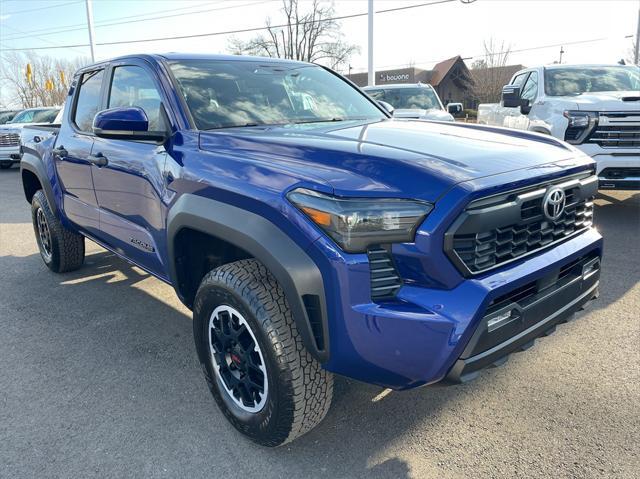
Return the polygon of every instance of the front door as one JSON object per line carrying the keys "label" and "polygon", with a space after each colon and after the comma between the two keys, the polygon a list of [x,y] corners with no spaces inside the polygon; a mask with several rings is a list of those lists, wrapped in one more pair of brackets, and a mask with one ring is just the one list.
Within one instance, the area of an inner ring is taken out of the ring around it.
{"label": "front door", "polygon": [[[165,220],[166,216],[166,206],[164,201],[165,185],[164,167],[167,154],[163,146],[155,142],[96,138],[93,148],[93,156],[105,159],[102,166],[94,166],[93,173],[95,190],[100,212],[100,239],[113,249],[123,253],[142,267],[163,278],[168,278],[168,268],[161,258],[166,258]],[[144,64],[133,64],[129,62],[114,65],[108,73],[109,81],[107,108],[136,106],[143,109],[149,118],[149,130],[161,130],[166,127],[164,118],[161,112],[161,99],[160,90]]]}
{"label": "front door", "polygon": [[94,236],[99,232],[99,219],[98,206],[93,184],[92,173],[92,166],[90,161],[94,138],[92,130],[93,118],[101,107],[102,81],[104,77],[104,68],[82,73],[77,79],[75,88],[79,90],[73,97],[73,103],[66,113],[66,121],[63,121],[53,152],[55,164],[63,195],[63,205],[66,216],[81,229]]}

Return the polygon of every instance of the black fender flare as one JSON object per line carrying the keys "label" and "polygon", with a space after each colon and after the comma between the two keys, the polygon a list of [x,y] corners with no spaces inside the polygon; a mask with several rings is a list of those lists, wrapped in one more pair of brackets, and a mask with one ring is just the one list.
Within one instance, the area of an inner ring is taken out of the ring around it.
{"label": "black fender flare", "polygon": [[23,190],[25,195],[25,199],[29,202],[26,186],[23,179],[23,171],[28,171],[34,174],[38,179],[41,185],[50,207],[55,215],[59,216],[58,206],[55,200],[55,196],[53,190],[45,165],[40,157],[33,150],[27,149],[23,149],[23,154],[20,163],[21,180],[23,183]]}
{"label": "black fender flare", "polygon": [[244,250],[263,264],[272,273],[283,289],[297,327],[305,347],[315,359],[322,363],[329,359],[329,338],[326,299],[322,275],[317,265],[302,248],[273,223],[262,216],[226,203],[191,194],[183,193],[170,209],[167,218],[167,239],[170,279],[180,299],[185,302],[178,280],[174,240],[182,228],[190,228],[226,241]]}

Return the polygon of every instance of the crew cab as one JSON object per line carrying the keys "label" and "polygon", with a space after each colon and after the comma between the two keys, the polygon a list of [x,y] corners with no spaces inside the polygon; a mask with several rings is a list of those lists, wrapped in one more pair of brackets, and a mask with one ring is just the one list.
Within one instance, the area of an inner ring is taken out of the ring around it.
{"label": "crew cab", "polygon": [[501,104],[480,104],[478,110],[478,123],[527,130],[553,136],[574,145],[596,161],[600,189],[640,190],[640,67],[631,65],[560,65],[528,68],[517,72],[503,91]]}
{"label": "crew cab", "polygon": [[437,121],[455,121],[453,114],[462,113],[462,104],[458,103],[448,104],[445,109],[435,89],[429,84],[419,83],[415,84],[388,84],[377,86],[367,86],[362,88],[366,93],[377,101],[386,103],[392,107],[389,112],[396,118],[419,119]]}
{"label": "crew cab", "polygon": [[25,125],[42,124],[50,124],[55,122],[56,117],[60,111],[60,108],[30,108],[17,113],[13,118],[3,125],[0,126],[0,169],[8,169],[15,163],[20,162],[20,141],[22,129]]}
{"label": "crew cab", "polygon": [[602,238],[592,224],[597,181],[594,160],[566,143],[538,134],[464,124],[394,119],[372,99],[335,72],[317,65],[281,59],[172,53],[121,57],[82,68],[74,77],[59,130],[25,128],[21,174],[26,200],[30,203],[37,245],[45,265],[58,274],[82,267],[87,238],[173,286],[180,300],[192,310],[195,345],[208,387],[225,416],[239,431],[260,444],[278,447],[317,426],[330,408],[335,373],[400,391],[434,383],[461,383],[477,377],[483,368],[501,364],[513,352],[523,350],[587,304],[598,294]]}

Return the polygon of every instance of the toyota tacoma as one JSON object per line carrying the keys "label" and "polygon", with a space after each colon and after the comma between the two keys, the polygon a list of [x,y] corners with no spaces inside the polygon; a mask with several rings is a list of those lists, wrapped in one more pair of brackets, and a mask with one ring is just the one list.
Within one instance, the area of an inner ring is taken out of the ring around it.
{"label": "toyota tacoma", "polygon": [[59,274],[82,266],[87,238],[172,286],[183,303],[192,310],[195,345],[209,389],[226,418],[241,432],[260,444],[278,447],[315,427],[330,409],[334,373],[399,391],[438,382],[459,383],[475,378],[483,368],[500,364],[513,352],[523,350],[587,304],[598,292],[602,238],[592,224],[597,180],[594,161],[572,146],[548,136],[474,125],[395,119],[353,84],[325,67],[301,62],[249,57],[169,54],[127,56],[85,67],[73,79],[60,128],[25,127],[21,173],[26,199],[30,202],[36,240],[45,265]]}

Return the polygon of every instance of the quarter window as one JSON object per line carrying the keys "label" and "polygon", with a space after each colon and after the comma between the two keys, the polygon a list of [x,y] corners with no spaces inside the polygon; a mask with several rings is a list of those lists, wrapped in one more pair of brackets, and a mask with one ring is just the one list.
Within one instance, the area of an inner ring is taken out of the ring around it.
{"label": "quarter window", "polygon": [[138,107],[145,111],[149,122],[149,130],[154,131],[161,130],[161,116],[160,112],[161,106],[161,100],[160,95],[150,75],[141,67],[128,65],[130,66],[115,67],[110,92],[108,106],[110,108],[123,107]]}
{"label": "quarter window", "polygon": [[96,70],[98,71],[88,72],[81,75],[79,83],[79,91],[73,121],[80,130],[91,133],[92,129],[93,120],[100,107],[100,94],[104,70]]}

